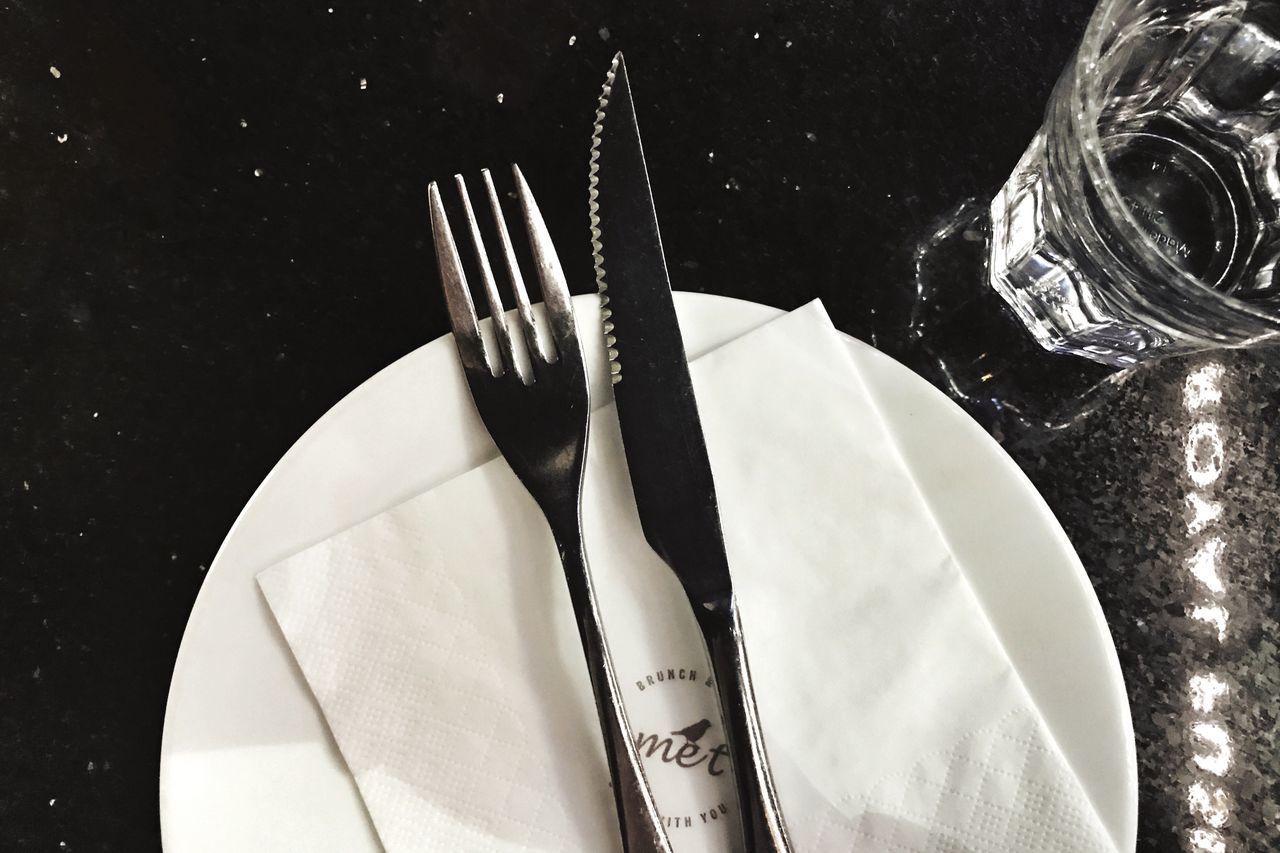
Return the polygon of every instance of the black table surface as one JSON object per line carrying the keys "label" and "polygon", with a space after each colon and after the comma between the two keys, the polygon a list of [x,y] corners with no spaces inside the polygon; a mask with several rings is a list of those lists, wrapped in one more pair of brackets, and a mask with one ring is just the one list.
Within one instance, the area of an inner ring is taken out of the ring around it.
{"label": "black table surface", "polygon": [[[134,852],[159,847],[157,774],[166,691],[187,615],[223,535],[272,463],[327,409],[373,372],[448,329],[433,273],[424,189],[427,180],[519,160],[536,188],[576,293],[593,289],[586,225],[586,148],[601,78],[615,49],[626,50],[675,286],[792,308],[820,296],[837,325],[923,371],[929,360],[901,334],[914,289],[914,247],[944,214],[965,198],[991,198],[1025,147],[1091,10],[1082,0],[723,2],[594,6],[576,0],[205,3],[0,0],[0,396],[0,849]],[[1108,617],[1128,686],[1138,747],[1141,850],[1263,850],[1280,848],[1277,517],[1279,361],[1264,353],[1170,359],[1140,372],[1097,412],[1060,430],[988,424],[1047,499],[1078,550]],[[1222,441],[1219,593],[1211,598],[1192,571],[1187,441],[1204,414],[1184,405],[1188,372],[1213,361],[1226,367],[1214,427]],[[1227,687],[1210,708],[1191,694],[1195,677],[1215,677]],[[1223,633],[1197,609],[1220,605]]]}

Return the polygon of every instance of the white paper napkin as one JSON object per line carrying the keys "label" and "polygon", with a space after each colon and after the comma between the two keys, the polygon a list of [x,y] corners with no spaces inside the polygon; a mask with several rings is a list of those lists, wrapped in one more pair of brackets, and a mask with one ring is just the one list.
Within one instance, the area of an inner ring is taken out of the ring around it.
{"label": "white paper napkin", "polygon": [[[1028,697],[955,563],[821,306],[814,302],[697,360],[692,369],[714,471],[766,739],[779,793],[797,851],[1113,851],[1111,842]],[[500,458],[263,571],[258,581],[321,707],[388,851],[603,851],[619,849],[605,764],[583,659],[555,551],[540,512]],[[645,545],[633,503],[612,405],[594,416],[583,511],[588,550],[625,699],[672,842],[681,852],[731,850],[735,837],[734,801],[705,651],[676,580]]]}

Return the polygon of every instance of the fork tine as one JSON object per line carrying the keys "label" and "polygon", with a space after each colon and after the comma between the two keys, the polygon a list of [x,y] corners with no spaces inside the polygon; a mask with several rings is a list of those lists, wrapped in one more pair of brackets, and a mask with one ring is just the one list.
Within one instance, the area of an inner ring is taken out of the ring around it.
{"label": "fork tine", "polygon": [[489,169],[482,169],[482,175],[485,183],[491,211],[498,233],[509,281],[513,290],[527,345],[531,359],[541,356],[542,352],[528,295],[498,196]]}
{"label": "fork tine", "polygon": [[514,354],[510,332],[506,324],[505,313],[466,186],[462,174],[454,175],[458,192],[461,197],[473,247],[490,311],[490,315],[499,344],[500,356],[500,365],[497,376],[509,369],[513,369],[520,374]]}
{"label": "fork tine", "polygon": [[535,199],[518,165],[513,163],[512,171],[530,242],[557,352],[561,355],[578,350],[575,321],[566,280],[548,231]]}
{"label": "fork tine", "polygon": [[437,184],[433,180],[428,188],[431,223],[442,287],[457,348],[464,367],[470,370],[485,370],[492,373],[492,366],[482,340],[474,307],[456,245],[439,192]]}

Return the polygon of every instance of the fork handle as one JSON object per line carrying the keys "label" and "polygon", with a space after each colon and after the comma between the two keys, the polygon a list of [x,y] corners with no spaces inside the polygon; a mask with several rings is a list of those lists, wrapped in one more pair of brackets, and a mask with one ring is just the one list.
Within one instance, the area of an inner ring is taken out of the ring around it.
{"label": "fork handle", "polygon": [[624,851],[628,853],[673,853],[655,805],[626,716],[618,684],[607,645],[587,562],[580,535],[556,538],[581,640],[585,654],[602,732]]}
{"label": "fork handle", "polygon": [[694,606],[695,614],[707,645],[725,721],[742,822],[744,850],[748,853],[790,853],[791,847],[768,762],[753,690],[736,599],[731,594],[713,607]]}

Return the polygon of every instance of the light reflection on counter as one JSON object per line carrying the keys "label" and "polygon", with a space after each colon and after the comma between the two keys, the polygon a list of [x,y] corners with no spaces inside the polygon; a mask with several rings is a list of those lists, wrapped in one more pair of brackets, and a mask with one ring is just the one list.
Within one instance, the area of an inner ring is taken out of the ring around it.
{"label": "light reflection on counter", "polygon": [[1230,815],[1225,794],[1219,790],[1212,792],[1200,781],[1192,784],[1189,790],[1189,801],[1192,808],[1198,813],[1203,816],[1206,823],[1211,827],[1219,829],[1225,825]]}
{"label": "light reflection on counter", "polygon": [[[1192,417],[1184,443],[1186,475],[1191,483],[1185,500],[1191,517],[1187,520],[1188,554],[1184,562],[1199,600],[1190,602],[1189,616],[1214,628],[1210,636],[1220,644],[1227,639],[1229,614],[1223,602],[1227,588],[1224,570],[1228,548],[1218,524],[1224,510],[1221,502],[1211,493],[1228,463],[1223,427],[1216,417],[1223,398],[1221,382],[1226,372],[1221,364],[1212,362],[1190,371],[1184,385],[1183,404]],[[1191,850],[1207,853],[1227,853],[1227,844],[1220,831],[1231,818],[1230,797],[1219,783],[1232,767],[1231,735],[1215,708],[1230,697],[1228,685],[1216,672],[1204,671],[1191,674],[1187,685],[1191,712],[1190,737],[1193,765],[1207,776],[1191,782],[1187,790],[1187,803],[1195,822],[1186,837]]]}
{"label": "light reflection on counter", "polygon": [[1222,512],[1222,506],[1219,502],[1207,500],[1194,492],[1187,495],[1188,507],[1194,515],[1188,525],[1188,532],[1194,535],[1200,533],[1219,518]]}
{"label": "light reflection on counter", "polygon": [[1232,754],[1230,736],[1224,725],[1218,722],[1208,722],[1200,721],[1192,724],[1191,729],[1194,737],[1204,745],[1203,751],[1197,751],[1193,756],[1193,760],[1198,767],[1217,776],[1225,775],[1230,766]]}
{"label": "light reflection on counter", "polygon": [[1211,592],[1216,595],[1220,595],[1225,592],[1225,586],[1221,578],[1219,570],[1219,561],[1225,549],[1225,542],[1220,536],[1214,536],[1205,540],[1197,549],[1187,561],[1187,566],[1193,577]]}
{"label": "light reflection on counter", "polygon": [[1226,694],[1228,686],[1213,673],[1192,676],[1189,683],[1192,706],[1194,710],[1202,712],[1212,712],[1218,699]]}
{"label": "light reflection on counter", "polygon": [[1227,611],[1223,607],[1216,605],[1205,606],[1198,605],[1191,609],[1191,617],[1196,620],[1208,623],[1214,627],[1217,638],[1220,642],[1226,640],[1227,630]]}

